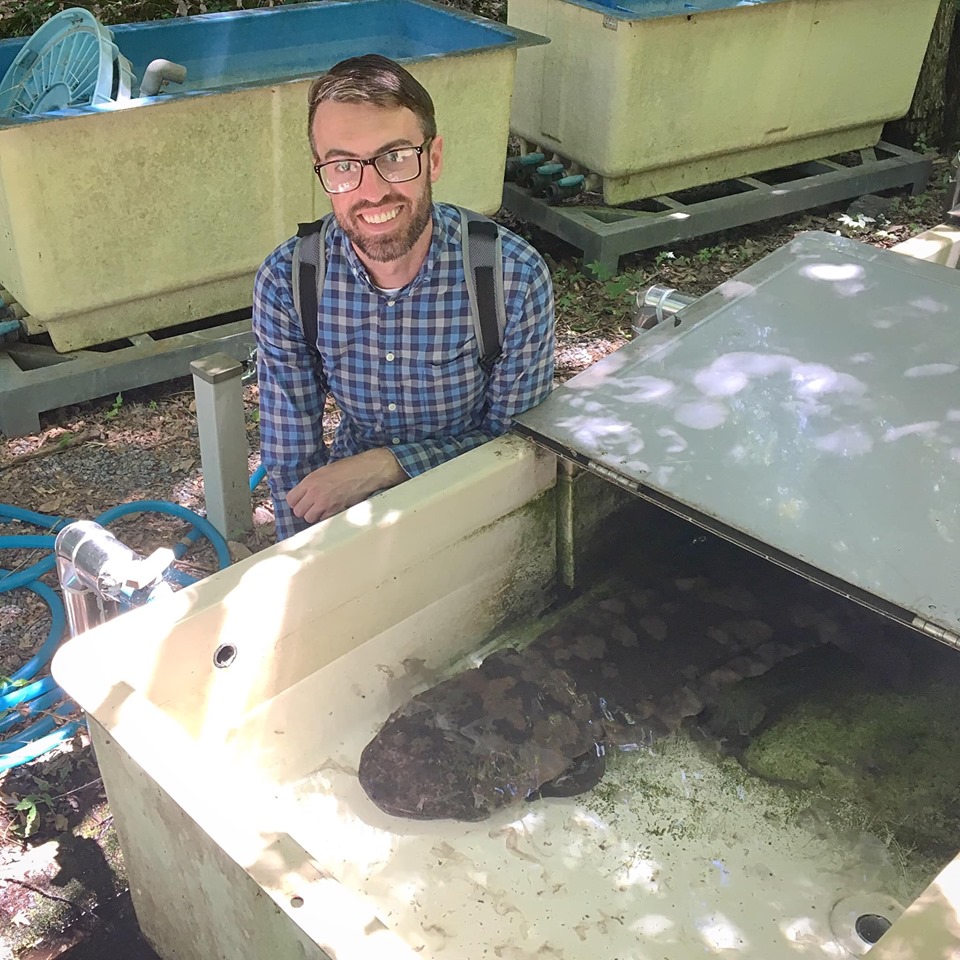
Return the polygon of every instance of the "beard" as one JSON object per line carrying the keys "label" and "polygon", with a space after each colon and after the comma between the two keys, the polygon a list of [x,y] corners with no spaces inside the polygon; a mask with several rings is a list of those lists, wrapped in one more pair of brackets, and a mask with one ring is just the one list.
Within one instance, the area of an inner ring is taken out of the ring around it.
{"label": "beard", "polygon": [[[364,225],[358,216],[366,207],[353,208],[344,215],[343,219],[337,217],[339,224],[353,245],[370,261],[384,263],[399,260],[410,252],[432,219],[432,186],[428,174],[425,178],[425,187],[410,210],[409,223],[392,234],[383,236],[369,236],[364,233]],[[377,205],[382,207],[394,203],[406,207],[410,200],[402,196],[388,196]]]}

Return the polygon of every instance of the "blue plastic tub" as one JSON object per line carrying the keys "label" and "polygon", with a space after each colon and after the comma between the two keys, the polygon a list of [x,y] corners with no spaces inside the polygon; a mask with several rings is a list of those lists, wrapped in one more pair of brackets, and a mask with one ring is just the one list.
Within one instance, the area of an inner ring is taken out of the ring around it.
{"label": "blue plastic tub", "polygon": [[[181,87],[172,85],[163,92],[172,96],[198,92],[220,92],[237,87],[281,82],[320,74],[344,58],[375,52],[402,62],[526,45],[539,39],[499,23],[465,15],[450,8],[409,0],[347,0],[340,2],[298,4],[251,11],[240,11],[111,26],[115,44],[129,61],[138,80],[151,61],[161,57],[188,67],[187,82]],[[25,42],[26,38],[0,42],[0,78],[4,74]]]}
{"label": "blue plastic tub", "polygon": [[[186,84],[167,86],[160,96],[64,110],[29,120],[0,120],[0,281],[27,310],[30,333],[48,330],[59,350],[75,349],[242,308],[250,303],[253,272],[272,247],[295,232],[297,223],[318,217],[329,207],[314,177],[306,127],[307,95],[311,81],[344,57],[378,52],[403,62],[432,93],[445,146],[444,170],[434,196],[489,213],[499,208],[517,49],[544,38],[420,0],[352,0],[305,4],[112,27],[114,43],[135,72],[134,96],[147,65],[159,57],[187,66]],[[25,40],[0,42],[0,74],[4,74]]]}

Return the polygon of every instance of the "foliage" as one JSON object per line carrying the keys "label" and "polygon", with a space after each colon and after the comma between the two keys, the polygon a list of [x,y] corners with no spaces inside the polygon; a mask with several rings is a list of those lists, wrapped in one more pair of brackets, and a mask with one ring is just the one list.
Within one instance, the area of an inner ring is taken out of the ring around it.
{"label": "foliage", "polygon": [[[52,16],[67,8],[82,7],[91,11],[104,24],[145,21],[216,12],[271,7],[283,4],[284,0],[104,0],[100,1],[82,0],[0,0],[0,38],[30,35]],[[291,4],[305,0],[285,0]]]}
{"label": "foliage", "polygon": [[123,398],[122,393],[118,393],[111,406],[104,414],[104,419],[107,420],[115,419],[119,414],[123,404]]}
{"label": "foliage", "polygon": [[587,268],[597,280],[563,263],[552,268],[556,310],[559,321],[575,332],[601,333],[618,337],[625,336],[630,327],[629,307],[633,299],[631,295],[644,284],[641,272],[630,271],[614,276],[592,263]]}
{"label": "foliage", "polygon": [[[163,19],[211,13],[279,6],[310,1],[306,0],[71,0],[0,0],[0,39],[30,35],[52,16],[67,8],[82,7],[91,11],[105,25]],[[449,5],[492,19],[505,20],[506,3],[501,0],[441,0]]]}
{"label": "foliage", "polygon": [[44,804],[48,809],[52,808],[53,801],[48,791],[41,794],[30,794],[21,798],[14,806],[14,810],[21,814],[21,821],[18,828],[14,829],[27,839],[38,831],[40,824],[40,816],[39,805]]}

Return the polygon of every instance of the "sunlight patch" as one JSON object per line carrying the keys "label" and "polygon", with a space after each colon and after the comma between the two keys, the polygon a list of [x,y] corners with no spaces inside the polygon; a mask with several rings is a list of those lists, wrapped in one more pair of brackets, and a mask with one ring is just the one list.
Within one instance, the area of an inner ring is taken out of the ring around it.
{"label": "sunlight patch", "polygon": [[816,263],[803,266],[800,271],[801,275],[812,279],[833,282],[839,282],[848,281],[862,277],[864,273],[863,267],[855,263],[839,264]]}

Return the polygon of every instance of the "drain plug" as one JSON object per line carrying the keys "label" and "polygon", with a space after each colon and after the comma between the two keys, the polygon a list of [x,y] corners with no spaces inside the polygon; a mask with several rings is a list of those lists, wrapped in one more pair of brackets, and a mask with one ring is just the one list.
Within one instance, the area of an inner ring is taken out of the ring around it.
{"label": "drain plug", "polygon": [[869,952],[903,912],[903,906],[889,896],[879,893],[859,893],[844,897],[835,903],[831,910],[829,924],[839,946],[845,951],[845,955],[854,958],[862,957]]}
{"label": "drain plug", "polygon": [[883,916],[873,913],[867,913],[859,916],[855,922],[855,930],[858,936],[866,943],[870,945],[876,944],[892,925],[890,920]]}

